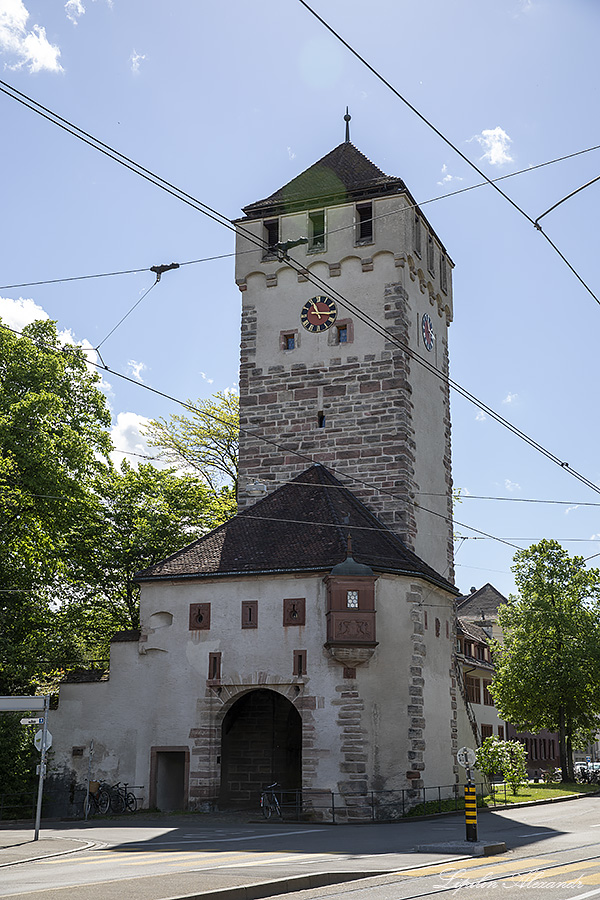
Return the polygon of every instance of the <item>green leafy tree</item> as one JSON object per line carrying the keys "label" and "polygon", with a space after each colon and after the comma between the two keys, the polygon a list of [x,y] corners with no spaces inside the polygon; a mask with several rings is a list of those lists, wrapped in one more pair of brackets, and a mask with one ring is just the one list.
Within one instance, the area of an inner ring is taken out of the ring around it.
{"label": "green leafy tree", "polygon": [[504,779],[511,787],[512,793],[516,796],[520,785],[527,781],[526,752],[522,744],[517,741],[503,741],[493,734],[483,742],[482,746],[477,749],[475,767],[487,777],[488,781],[497,773],[501,773]]}
{"label": "green leafy tree", "polygon": [[94,500],[90,486],[111,446],[106,427],[111,423],[103,394],[98,389],[99,376],[91,372],[81,348],[60,344],[54,323],[40,320],[24,328],[21,337],[0,326],[0,626],[0,693],[30,692],[40,662],[56,652],[52,587],[58,579],[74,578],[83,568],[89,549],[81,541]]}
{"label": "green leafy tree", "polygon": [[92,565],[93,575],[87,588],[74,584],[68,604],[68,617],[78,633],[82,633],[96,617],[99,621],[93,633],[101,639],[91,639],[96,653],[107,655],[109,639],[116,630],[139,628],[139,613],[138,588],[133,579],[137,572],[167,557],[234,515],[234,503],[227,491],[213,492],[196,477],[159,469],[150,464],[140,465],[136,470],[124,461],[119,469],[106,468],[95,481],[97,505],[86,541],[94,547]]}
{"label": "green leafy tree", "polygon": [[227,485],[234,498],[237,490],[239,442],[239,396],[232,392],[218,392],[210,399],[199,399],[196,404],[188,403],[193,409],[190,416],[174,415],[167,420],[159,419],[151,422],[148,431],[150,444],[161,449],[163,457],[179,467],[193,471],[214,492]]}
{"label": "green leafy tree", "polygon": [[[45,671],[59,668],[64,655],[75,653],[75,641],[59,627],[62,613],[58,608],[56,586],[65,580],[78,578],[85,569],[90,548],[83,539],[95,501],[90,487],[111,447],[107,428],[111,421],[103,395],[98,389],[99,379],[90,369],[82,349],[60,343],[53,322],[39,321],[25,327],[19,336],[0,324],[0,694],[35,694]],[[34,779],[32,736],[19,725],[19,716],[0,714],[0,789],[6,793],[31,789]]]}
{"label": "green leafy tree", "polygon": [[574,778],[572,754],[573,743],[582,731],[597,730],[600,716],[600,570],[586,568],[583,558],[570,556],[556,541],[545,540],[516,554],[513,569],[519,594],[500,607],[499,621],[504,637],[503,644],[494,644],[496,675],[490,690],[495,699],[499,714],[520,730],[537,731],[547,729],[558,733],[560,761],[564,782]]}

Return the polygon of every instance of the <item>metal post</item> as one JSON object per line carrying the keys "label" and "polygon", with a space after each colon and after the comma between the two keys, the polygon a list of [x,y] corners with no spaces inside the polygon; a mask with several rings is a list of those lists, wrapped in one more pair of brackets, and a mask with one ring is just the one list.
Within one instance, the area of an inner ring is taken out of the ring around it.
{"label": "metal post", "polygon": [[335,803],[334,792],[331,792],[331,799],[332,819],[332,823],[335,824]]}
{"label": "metal post", "polygon": [[466,840],[470,842],[475,842],[478,840],[477,833],[477,807],[476,788],[471,779],[469,769],[467,773],[468,780],[465,786],[465,812],[466,834]]}
{"label": "metal post", "polygon": [[39,773],[38,789],[36,813],[35,823],[34,840],[38,841],[39,837],[43,791],[43,787],[46,763],[46,745],[48,726],[49,696],[44,696],[44,720],[42,734],[42,738]]}

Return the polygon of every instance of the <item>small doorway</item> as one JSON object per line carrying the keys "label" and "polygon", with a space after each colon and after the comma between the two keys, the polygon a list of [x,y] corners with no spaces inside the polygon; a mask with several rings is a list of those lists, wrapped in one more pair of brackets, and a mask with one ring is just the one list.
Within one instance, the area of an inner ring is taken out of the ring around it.
{"label": "small doorway", "polygon": [[244,694],[228,711],[223,721],[221,739],[221,778],[220,805],[257,805],[262,790],[266,785],[277,782],[284,791],[301,789],[302,741],[302,721],[299,713],[290,701],[277,692],[265,689],[257,689]]}
{"label": "small doorway", "polygon": [[150,806],[163,811],[173,811],[187,808],[187,790],[189,766],[189,748],[179,748],[157,747],[151,749],[150,794]]}

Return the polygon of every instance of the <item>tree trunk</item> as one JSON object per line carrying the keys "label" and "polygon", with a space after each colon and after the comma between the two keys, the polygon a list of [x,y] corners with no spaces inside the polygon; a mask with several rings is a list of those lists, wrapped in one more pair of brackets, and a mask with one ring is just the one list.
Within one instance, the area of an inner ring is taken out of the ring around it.
{"label": "tree trunk", "polygon": [[567,753],[567,766],[568,782],[574,782],[575,778],[573,760],[572,735],[572,724],[569,717],[567,725],[566,747]]}
{"label": "tree trunk", "polygon": [[566,719],[564,706],[559,707],[559,729],[558,733],[559,745],[559,758],[562,775],[560,779],[564,782],[569,782],[567,754],[566,737]]}

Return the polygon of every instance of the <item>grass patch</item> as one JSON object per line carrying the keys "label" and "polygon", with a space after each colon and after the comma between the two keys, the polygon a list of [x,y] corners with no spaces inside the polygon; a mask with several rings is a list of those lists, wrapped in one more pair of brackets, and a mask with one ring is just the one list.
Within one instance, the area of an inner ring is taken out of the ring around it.
{"label": "grass patch", "polygon": [[[574,794],[580,794],[593,793],[599,791],[599,786],[594,784],[574,783],[552,783],[550,784],[527,784],[520,786],[518,794],[514,795],[509,785],[500,784],[495,786],[494,792],[482,796],[478,792],[477,799],[478,807],[491,807],[537,801],[570,796]],[[406,813],[406,817],[433,815],[440,813],[464,810],[464,799],[461,789],[460,796],[444,800],[434,800],[419,804],[412,808]]]}
{"label": "grass patch", "polygon": [[538,801],[569,796],[575,794],[595,793],[598,789],[598,785],[579,783],[565,783],[533,784],[519,786],[518,794],[514,795],[508,785],[497,785],[495,790],[483,797],[483,805],[490,807],[497,805]]}

